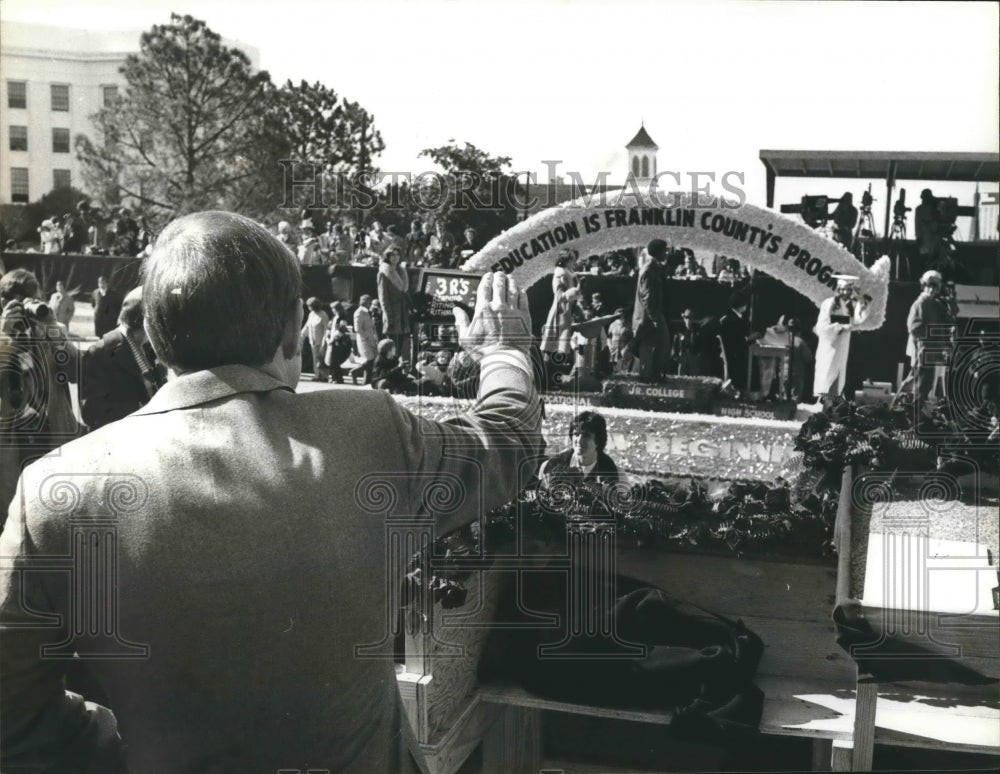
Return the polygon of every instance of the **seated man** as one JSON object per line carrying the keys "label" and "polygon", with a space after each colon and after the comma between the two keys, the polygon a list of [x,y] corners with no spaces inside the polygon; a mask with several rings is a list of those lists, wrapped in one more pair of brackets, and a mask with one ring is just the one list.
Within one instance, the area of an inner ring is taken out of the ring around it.
{"label": "seated man", "polygon": [[560,481],[607,484],[620,482],[622,477],[615,463],[605,452],[608,438],[606,420],[600,413],[586,410],[575,417],[568,430],[571,446],[546,460],[539,472],[539,477],[544,487],[548,487]]}
{"label": "seated man", "polygon": [[[434,423],[404,410],[385,391],[327,390],[295,394],[300,375],[301,273],[296,257],[261,225],[231,212],[202,212],[178,218],[165,228],[144,268],[145,325],[156,353],[174,375],[140,411],[65,446],[24,469],[0,542],[0,767],[5,771],[121,771],[117,758],[132,772],[274,772],[291,768],[359,772],[412,771],[410,727],[402,708],[392,659],[362,654],[387,638],[387,579],[390,575],[386,517],[427,518],[441,536],[511,499],[530,475],[541,449],[540,414],[528,353],[531,331],[526,298],[505,274],[487,274],[479,286],[474,318],[456,311],[462,342],[482,357],[480,387],[476,404],[456,418]],[[66,674],[75,654],[88,663],[106,707],[66,690]],[[448,513],[432,513],[424,491],[440,481],[462,482],[462,497]],[[75,557],[74,573],[31,570],[40,557]],[[83,534],[101,558],[101,573],[89,565],[90,551],[73,549]]]}

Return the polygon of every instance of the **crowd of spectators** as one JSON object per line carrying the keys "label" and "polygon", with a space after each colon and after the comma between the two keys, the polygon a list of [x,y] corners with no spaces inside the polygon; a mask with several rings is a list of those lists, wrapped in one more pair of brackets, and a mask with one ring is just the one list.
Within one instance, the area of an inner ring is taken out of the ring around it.
{"label": "crowd of spectators", "polygon": [[[78,204],[76,211],[46,218],[37,229],[38,235],[38,248],[30,247],[28,251],[49,254],[75,254],[138,257],[144,255],[154,236],[144,216],[132,212],[128,207],[118,206],[104,210],[83,201]],[[13,249],[16,245],[8,244],[7,249]]]}
{"label": "crowd of spectators", "polygon": [[349,265],[378,267],[390,246],[398,248],[401,261],[411,266],[456,269],[484,245],[475,228],[466,225],[460,238],[456,238],[440,220],[412,219],[409,231],[403,234],[397,225],[384,226],[378,219],[363,227],[354,222],[331,219],[322,224],[305,212],[297,228],[288,221],[280,221],[275,228],[276,235],[299,259],[301,265]]}

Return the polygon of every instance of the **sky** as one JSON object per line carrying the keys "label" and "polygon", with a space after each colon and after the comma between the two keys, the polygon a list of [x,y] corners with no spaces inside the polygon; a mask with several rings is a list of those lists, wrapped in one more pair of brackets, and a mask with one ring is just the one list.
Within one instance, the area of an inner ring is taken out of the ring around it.
{"label": "sky", "polygon": [[[377,162],[382,170],[418,173],[434,167],[418,152],[453,140],[472,143],[492,154],[511,156],[513,169],[547,176],[544,160],[559,160],[558,173],[577,171],[590,182],[604,169],[616,183],[625,175],[625,148],[642,123],[659,146],[658,169],[679,172],[686,186],[690,171],[742,172],[748,201],[764,203],[766,174],[758,156],[760,149],[959,151],[1000,151],[1000,17],[997,3],[934,2],[594,2],[474,1],[261,2],[90,0],[85,4],[44,0],[0,0],[0,19],[96,29],[136,28],[168,22],[170,11],[195,15],[224,37],[254,46],[273,80],[320,81],[371,111],[387,147]],[[801,181],[778,180],[778,202],[794,202],[804,193],[835,195],[851,189],[857,202],[866,181]],[[971,204],[974,186],[941,186],[934,193],[958,195],[962,204]],[[881,231],[884,182],[874,181],[876,223]],[[915,201],[922,184],[912,183],[908,195]]]}

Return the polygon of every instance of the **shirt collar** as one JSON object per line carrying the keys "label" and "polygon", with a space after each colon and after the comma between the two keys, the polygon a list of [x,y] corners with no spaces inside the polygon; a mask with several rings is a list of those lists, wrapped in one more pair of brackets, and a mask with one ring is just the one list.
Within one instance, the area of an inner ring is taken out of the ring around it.
{"label": "shirt collar", "polygon": [[138,410],[135,414],[152,414],[191,407],[241,393],[254,392],[266,392],[281,389],[291,392],[295,391],[274,377],[256,368],[243,365],[228,365],[215,368],[187,373],[170,380],[159,390],[146,406]]}

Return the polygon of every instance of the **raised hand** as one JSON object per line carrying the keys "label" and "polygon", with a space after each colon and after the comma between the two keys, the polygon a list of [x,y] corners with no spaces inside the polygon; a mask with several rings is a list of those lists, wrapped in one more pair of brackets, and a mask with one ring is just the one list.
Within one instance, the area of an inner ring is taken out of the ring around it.
{"label": "raised hand", "polygon": [[526,295],[517,285],[513,278],[501,272],[492,272],[484,275],[478,287],[475,310],[471,322],[463,309],[456,307],[454,313],[461,346],[468,350],[497,346],[510,347],[528,353],[532,344],[531,322]]}

